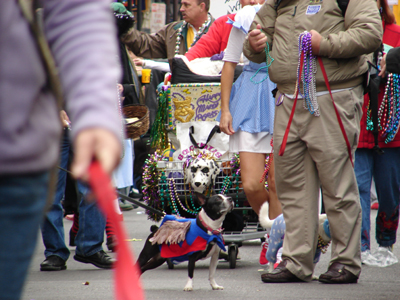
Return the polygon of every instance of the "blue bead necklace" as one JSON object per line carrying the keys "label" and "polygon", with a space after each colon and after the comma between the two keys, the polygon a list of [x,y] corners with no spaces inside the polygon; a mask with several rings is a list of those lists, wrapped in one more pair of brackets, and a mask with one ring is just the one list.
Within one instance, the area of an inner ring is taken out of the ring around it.
{"label": "blue bead necklace", "polygon": [[[255,84],[263,83],[262,82],[269,78],[269,74],[268,72],[269,68],[274,60],[272,57],[271,58],[269,47],[270,49],[268,42],[266,42],[266,47],[264,47],[264,51],[266,55],[266,66],[261,66],[249,80]],[[262,80],[258,81],[254,81],[254,79],[256,76],[262,69],[266,69],[266,75]]]}

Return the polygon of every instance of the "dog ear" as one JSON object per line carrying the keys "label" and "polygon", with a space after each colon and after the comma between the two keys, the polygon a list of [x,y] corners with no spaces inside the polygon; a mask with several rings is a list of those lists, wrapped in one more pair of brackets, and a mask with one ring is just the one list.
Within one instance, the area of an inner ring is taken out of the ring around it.
{"label": "dog ear", "polygon": [[200,205],[203,206],[205,204],[206,200],[205,194],[204,196],[202,193],[194,192],[197,197],[197,199]]}
{"label": "dog ear", "polygon": [[214,185],[215,181],[216,178],[220,171],[220,164],[216,162],[213,159],[212,161],[213,167],[213,171],[211,175],[211,188]]}

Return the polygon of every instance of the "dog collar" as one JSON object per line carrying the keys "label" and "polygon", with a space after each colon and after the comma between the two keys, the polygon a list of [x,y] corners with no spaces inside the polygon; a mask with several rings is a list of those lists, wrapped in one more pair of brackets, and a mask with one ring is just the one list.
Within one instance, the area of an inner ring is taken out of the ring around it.
{"label": "dog collar", "polygon": [[206,230],[211,232],[212,234],[217,235],[221,234],[221,233],[224,229],[221,227],[217,229],[213,229],[206,224],[203,219],[200,213],[198,215],[198,219],[200,222],[201,226],[205,228]]}

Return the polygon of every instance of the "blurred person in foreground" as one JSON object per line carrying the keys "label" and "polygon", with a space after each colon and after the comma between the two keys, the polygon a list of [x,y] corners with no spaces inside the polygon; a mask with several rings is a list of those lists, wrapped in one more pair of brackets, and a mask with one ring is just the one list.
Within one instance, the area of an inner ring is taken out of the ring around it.
{"label": "blurred person in foreground", "polygon": [[[319,276],[319,282],[336,284],[357,282],[361,271],[360,243],[361,229],[361,207],[352,159],[357,146],[362,112],[363,92],[363,83],[368,67],[365,55],[372,52],[379,47],[382,37],[382,26],[375,0],[349,1],[345,13],[335,0],[309,1],[267,0],[256,15],[244,46],[244,53],[252,62],[265,62],[267,50],[274,59],[269,70],[271,80],[277,84],[274,130],[274,146],[279,155],[275,155],[276,187],[286,225],[285,238],[283,244],[282,261],[273,272],[262,274],[261,279],[265,283],[311,281],[314,270],[313,260],[318,242],[319,191],[322,185],[324,207],[328,218],[332,240],[332,252],[328,271]],[[326,71],[327,81],[323,76],[322,65]],[[267,41],[271,48],[265,50]],[[304,76],[299,76],[300,69]]]}
{"label": "blurred person in foreground", "polygon": [[[56,164],[59,151],[61,128],[57,104],[47,83],[48,78],[35,41],[27,21],[23,15],[17,1],[0,1],[0,10],[0,101],[0,237],[2,244],[0,251],[0,298],[9,300],[20,299],[29,264],[36,244],[39,225],[42,221],[48,189],[50,169]],[[73,175],[79,179],[88,179],[88,167],[94,158],[98,160],[106,172],[111,173],[119,162],[121,151],[121,121],[116,108],[117,98],[116,84],[120,74],[116,61],[117,51],[115,24],[109,7],[110,3],[105,0],[68,1],[58,0],[43,0],[38,3],[43,8],[43,25],[46,36],[58,67],[66,105],[66,109],[73,124],[72,133],[72,140],[76,155],[72,168]]]}

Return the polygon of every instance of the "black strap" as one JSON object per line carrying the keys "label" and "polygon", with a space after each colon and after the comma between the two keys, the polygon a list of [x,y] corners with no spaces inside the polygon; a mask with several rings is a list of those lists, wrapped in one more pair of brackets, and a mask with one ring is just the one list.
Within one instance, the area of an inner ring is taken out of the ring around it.
{"label": "black strap", "polygon": [[134,204],[152,212],[162,217],[166,215],[166,213],[156,209],[143,203],[143,202],[129,197],[123,194],[117,192],[117,196],[124,200],[125,200]]}
{"label": "black strap", "polygon": [[342,14],[344,18],[347,8],[348,4],[350,0],[337,0],[338,5],[339,7],[342,11]]}
{"label": "black strap", "polygon": [[283,0],[277,0],[274,7],[275,9],[276,10],[277,10],[279,6],[282,1]]}
{"label": "black strap", "polygon": [[56,99],[59,111],[61,110],[64,104],[62,87],[55,61],[45,36],[44,33],[43,28],[41,28],[37,13],[35,13],[34,8],[38,6],[37,0],[18,0],[19,5],[23,14],[25,18],[28,22],[32,33],[36,41],[39,52],[41,56],[42,61],[47,74],[47,78],[50,87]]}
{"label": "black strap", "polygon": [[369,95],[370,103],[371,117],[373,124],[374,145],[373,149],[379,154],[384,154],[383,150],[379,147],[378,142],[378,137],[379,133],[378,128],[378,99],[380,91],[380,89],[381,77],[376,74],[372,74],[374,75],[370,75],[369,88]]}
{"label": "black strap", "polygon": [[202,146],[200,147],[197,142],[193,136],[194,132],[194,126],[189,127],[189,136],[192,143],[195,147],[196,148],[200,149],[204,149],[204,148],[209,142],[211,140],[215,133],[221,133],[220,127],[217,125],[215,125],[213,129],[211,131],[207,139],[206,143]]}

